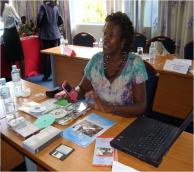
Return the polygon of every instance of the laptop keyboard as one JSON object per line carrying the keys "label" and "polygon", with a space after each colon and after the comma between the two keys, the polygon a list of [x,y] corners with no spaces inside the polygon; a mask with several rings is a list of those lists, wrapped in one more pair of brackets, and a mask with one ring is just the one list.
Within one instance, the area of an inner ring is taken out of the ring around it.
{"label": "laptop keyboard", "polygon": [[157,123],[153,123],[150,129],[153,130],[148,133],[147,134],[147,131],[145,135],[143,135],[137,139],[136,143],[128,146],[133,149],[131,150],[138,156],[149,155],[149,157],[156,155],[160,150],[165,142],[166,138],[169,137],[169,131],[173,130],[172,129],[172,126],[164,125],[166,126],[158,126]]}
{"label": "laptop keyboard", "polygon": [[141,118],[137,120],[126,128],[126,129],[115,138],[115,143],[113,140],[111,144],[111,145],[126,152],[154,165],[154,166],[158,166],[162,158],[162,157],[168,149],[170,145],[175,138],[175,136],[179,129],[177,127],[169,125],[153,119],[145,117],[141,117]]}

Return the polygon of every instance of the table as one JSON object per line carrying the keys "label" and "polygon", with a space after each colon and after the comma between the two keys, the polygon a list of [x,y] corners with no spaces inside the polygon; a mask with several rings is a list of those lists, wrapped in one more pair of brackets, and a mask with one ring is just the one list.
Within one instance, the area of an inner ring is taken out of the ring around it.
{"label": "table", "polygon": [[[83,148],[63,138],[62,137],[52,143],[40,152],[35,155],[29,152],[23,148],[22,143],[22,138],[14,133],[8,129],[4,118],[0,120],[1,126],[1,139],[19,151],[24,155],[28,157],[40,165],[48,170],[59,171],[111,171],[111,167],[96,167],[92,165],[93,154],[94,150],[95,142],[92,142],[87,148]],[[140,171],[193,171],[193,145],[192,141],[193,135],[184,131],[172,146],[164,158],[158,169],[134,157],[120,151],[118,151],[118,161],[122,163],[132,167]],[[122,130],[132,122],[136,118],[125,118],[118,116],[106,113],[96,111],[92,111],[88,113],[94,112],[107,118],[113,120],[117,122],[113,127],[106,131],[103,135],[111,136],[115,136],[119,134]],[[64,161],[60,161],[53,157],[49,155],[49,152],[62,143],[67,144],[76,150],[68,157]],[[43,93],[47,90],[44,87],[24,81],[23,82],[24,87],[30,87],[32,91],[31,95],[28,99],[40,102],[47,99],[44,94],[40,97],[34,96],[38,93],[43,92]],[[32,122],[36,119],[31,116],[22,112],[19,112],[19,115],[24,116],[28,120]],[[62,130],[69,126],[61,126],[57,124],[54,124],[54,126]],[[17,99],[17,104],[21,104],[24,99]]]}
{"label": "table", "polygon": [[[176,57],[172,55],[167,55],[165,56],[157,56],[155,64],[152,64],[154,67],[159,73],[160,74],[159,79],[159,83],[158,83],[153,106],[153,110],[159,112],[166,114],[168,114],[172,116],[181,118],[185,118],[188,113],[192,110],[193,106],[193,75],[189,73],[185,74],[182,74],[174,72],[163,70],[163,67],[165,63],[166,59],[172,59]],[[192,61],[192,68],[194,68],[194,61]]]}
{"label": "table", "polygon": [[37,75],[41,73],[40,68],[41,70],[41,62],[40,45],[40,41],[38,37],[39,36],[30,36],[26,37],[22,37],[21,40],[24,56],[25,72],[25,76],[28,77]]}
{"label": "table", "polygon": [[[177,57],[171,55],[167,55],[165,56],[157,56],[154,64],[151,64],[160,74],[155,96],[153,108],[154,111],[173,116],[180,118],[185,118],[191,110],[193,106],[193,74],[181,74],[169,71],[163,70],[164,62],[165,64],[166,59],[172,59]],[[53,71],[55,76],[54,82],[59,86],[66,79],[72,86],[76,86],[80,82],[82,77],[84,73],[83,71],[85,66],[90,58],[97,52],[101,50],[101,49],[90,47],[77,46],[71,45],[67,46],[72,49],[76,52],[76,57],[69,57],[60,52],[60,47],[56,47],[48,49],[42,50],[41,53],[51,54],[54,55],[54,66],[55,66]],[[193,66],[194,68],[194,61]]]}
{"label": "table", "polygon": [[76,56],[74,57],[70,57],[66,55],[61,51],[60,46],[43,50],[41,50],[41,53],[50,54],[52,54],[54,57],[54,67],[52,70],[54,78],[53,83],[54,81],[54,85],[61,85],[64,80],[66,80],[71,84],[69,85],[75,86],[80,82],[82,78],[84,73],[83,68],[84,70],[85,66],[89,60],[90,59],[91,59],[93,55],[101,50],[100,48],[86,47],[82,46],[68,45],[67,47],[73,50],[76,54]]}

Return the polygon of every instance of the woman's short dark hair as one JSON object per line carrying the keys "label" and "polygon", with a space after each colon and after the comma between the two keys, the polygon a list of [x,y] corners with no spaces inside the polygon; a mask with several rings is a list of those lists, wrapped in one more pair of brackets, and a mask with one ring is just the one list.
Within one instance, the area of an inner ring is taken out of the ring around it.
{"label": "woman's short dark hair", "polygon": [[128,16],[124,13],[120,12],[114,12],[116,13],[112,13],[106,17],[105,21],[108,22],[113,22],[115,24],[120,26],[121,32],[121,39],[126,39],[125,44],[122,51],[127,53],[131,50],[131,46],[133,41],[134,32],[134,28],[132,23]]}

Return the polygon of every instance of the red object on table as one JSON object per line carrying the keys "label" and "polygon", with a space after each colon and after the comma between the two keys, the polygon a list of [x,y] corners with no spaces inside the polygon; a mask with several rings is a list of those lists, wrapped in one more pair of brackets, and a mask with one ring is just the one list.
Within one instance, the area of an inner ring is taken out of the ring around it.
{"label": "red object on table", "polygon": [[34,76],[40,74],[41,64],[40,44],[40,41],[38,37],[36,36],[29,36],[21,39],[22,45],[24,56],[25,72],[25,76],[27,77]]}
{"label": "red object on table", "polygon": [[63,49],[65,55],[72,57],[75,57],[76,55],[75,51],[68,47],[64,47],[64,51]]}

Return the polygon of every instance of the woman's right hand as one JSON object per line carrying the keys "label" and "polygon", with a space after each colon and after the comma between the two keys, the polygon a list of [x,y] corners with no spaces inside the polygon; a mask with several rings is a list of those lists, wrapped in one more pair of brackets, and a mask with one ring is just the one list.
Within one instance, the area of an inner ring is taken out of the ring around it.
{"label": "woman's right hand", "polygon": [[55,98],[57,99],[66,98],[67,96],[66,92],[64,90],[62,91],[61,91],[55,94],[54,97]]}

